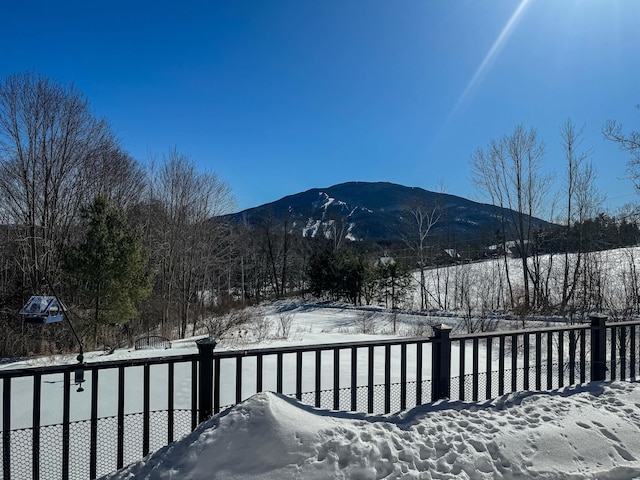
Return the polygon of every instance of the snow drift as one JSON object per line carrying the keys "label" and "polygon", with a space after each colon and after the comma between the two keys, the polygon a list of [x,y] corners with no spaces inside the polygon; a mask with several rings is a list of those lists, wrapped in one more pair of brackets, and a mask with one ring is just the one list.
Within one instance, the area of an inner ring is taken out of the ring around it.
{"label": "snow drift", "polygon": [[319,410],[274,393],[260,393],[210,419],[191,434],[105,479],[237,479],[366,479],[395,478],[412,479],[451,478],[487,479],[538,478],[633,478],[640,475],[640,383],[595,384],[563,389],[548,393],[530,392],[509,395],[484,403],[444,402],[415,408],[402,414],[381,416]]}

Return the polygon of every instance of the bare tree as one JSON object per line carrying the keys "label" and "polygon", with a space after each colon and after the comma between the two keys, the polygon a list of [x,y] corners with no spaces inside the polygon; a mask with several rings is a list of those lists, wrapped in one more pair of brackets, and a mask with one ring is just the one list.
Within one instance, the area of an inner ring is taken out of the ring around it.
{"label": "bare tree", "polygon": [[350,228],[352,225],[349,221],[349,216],[344,214],[342,208],[330,211],[327,209],[323,214],[323,223],[326,225],[324,234],[332,241],[334,251],[339,250],[344,244],[344,242],[350,232]]}
{"label": "bare tree", "polygon": [[270,323],[260,308],[243,308],[241,309],[234,309],[223,314],[211,315],[204,318],[199,322],[198,326],[206,329],[208,336],[218,342],[223,341],[226,343],[238,343],[243,344],[247,342],[250,334],[260,342],[265,339],[271,327]]}
{"label": "bare tree", "polygon": [[21,263],[27,282],[34,290],[40,285],[42,276],[55,270],[57,260],[56,253],[76,220],[80,206],[88,202],[95,195],[86,188],[95,173],[94,165],[121,154],[114,136],[105,121],[94,116],[85,97],[72,86],[64,86],[37,75],[27,73],[12,75],[0,82],[0,201],[11,222],[20,230],[19,241],[23,254]]}
{"label": "bare tree", "polygon": [[272,295],[278,299],[294,288],[296,284],[300,284],[302,275],[306,267],[305,261],[309,254],[302,245],[300,239],[292,233],[296,222],[292,220],[290,212],[279,215],[270,212],[261,218],[255,233],[257,242],[255,251],[260,261],[266,268],[264,269],[266,286],[270,287]]}
{"label": "bare tree", "polygon": [[268,267],[266,259],[263,254],[262,241],[259,235],[249,227],[245,220],[243,224],[237,227],[234,232],[233,246],[236,252],[236,267],[239,268],[239,277],[237,282],[241,292],[240,297],[243,302],[259,303],[265,293],[268,275]]}
{"label": "bare tree", "polygon": [[[224,230],[218,229],[215,217],[229,211],[234,201],[228,186],[214,174],[198,172],[192,160],[174,148],[164,158],[161,167],[152,179],[150,203],[158,202],[161,206],[161,218],[155,219],[158,224],[155,250],[159,267],[159,287],[162,291],[164,322],[174,315],[178,316],[179,336],[184,337],[189,321],[197,322],[193,309],[206,298],[215,298],[224,288],[219,281],[220,277],[213,275],[213,271],[220,266],[215,263],[226,256],[224,238]],[[207,291],[211,294],[203,297],[198,293]],[[170,311],[173,305],[177,306],[178,312]]]}
{"label": "bare tree", "polygon": [[433,228],[441,218],[442,213],[441,208],[437,205],[417,205],[411,212],[413,223],[409,237],[405,238],[405,242],[414,253],[417,258],[420,275],[419,283],[420,287],[420,305],[421,311],[428,307],[428,293],[426,287],[425,271],[427,267],[428,259],[428,248],[427,239]]}
{"label": "bare tree", "polygon": [[640,191],[640,131],[632,131],[628,133],[623,133],[621,124],[612,120],[608,120],[603,127],[603,134],[605,139],[616,142],[622,150],[628,152],[631,156],[628,165],[628,170],[630,175],[636,186]]}
{"label": "bare tree", "polygon": [[472,177],[478,189],[497,206],[502,216],[503,231],[509,239],[513,239],[516,252],[522,263],[524,289],[521,307],[527,310],[532,306],[530,284],[532,276],[527,260],[530,245],[534,232],[533,218],[541,215],[547,189],[547,179],[541,172],[541,165],[544,152],[544,146],[534,129],[527,129],[519,124],[510,135],[503,136],[498,140],[492,140],[486,150],[477,150],[471,160],[473,172]]}
{"label": "bare tree", "polygon": [[286,230],[287,222],[284,222],[284,237],[282,242],[280,242],[279,227],[279,223],[271,213],[260,221],[260,231],[263,242],[264,255],[267,263],[270,280],[273,289],[273,293],[276,298],[281,298],[283,287],[279,273],[281,266],[286,272],[286,256],[287,234]]}
{"label": "bare tree", "polygon": [[[579,284],[579,277],[584,263],[584,244],[582,237],[582,226],[585,220],[594,216],[602,200],[595,186],[596,173],[594,167],[588,160],[588,152],[579,150],[583,140],[583,129],[577,129],[571,120],[567,120],[560,128],[560,134],[563,148],[565,153],[566,167],[563,189],[565,193],[564,224],[565,245],[563,258],[562,281],[560,304],[559,308],[561,312],[566,313],[567,307],[575,295],[575,290]],[[570,238],[573,230],[577,239]]]}
{"label": "bare tree", "polygon": [[290,335],[294,317],[294,312],[290,310],[285,310],[278,313],[277,322],[277,338],[288,339]]}
{"label": "bare tree", "polygon": [[636,253],[633,248],[625,249],[624,256],[627,264],[625,268],[621,268],[619,273],[621,286],[624,292],[622,296],[625,300],[624,305],[624,318],[629,319],[632,315],[636,315],[640,314],[640,273],[638,270],[638,260],[636,257]]}
{"label": "bare tree", "polygon": [[126,211],[138,205],[144,201],[147,190],[147,179],[145,170],[140,163],[114,144],[104,151],[101,155],[94,158],[89,166],[92,175],[87,175],[86,187],[94,199],[99,196],[106,199],[112,204]]}

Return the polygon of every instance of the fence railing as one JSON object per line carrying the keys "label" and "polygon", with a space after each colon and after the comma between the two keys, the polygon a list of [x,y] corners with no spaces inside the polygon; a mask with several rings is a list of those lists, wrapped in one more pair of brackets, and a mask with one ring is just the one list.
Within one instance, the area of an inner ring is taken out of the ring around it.
{"label": "fence railing", "polygon": [[198,354],[85,364],[83,392],[74,392],[74,366],[58,366],[0,371],[2,408],[0,434],[3,480],[30,478],[93,479],[120,468],[185,435],[210,416],[265,389],[289,395],[316,407],[386,414],[442,399],[478,401],[522,390],[549,390],[583,382],[634,378],[638,370],[639,322],[607,323],[604,316],[591,317],[592,324],[454,336],[448,326],[435,327],[432,337],[407,338],[362,342],[216,352],[214,341],[198,341]]}

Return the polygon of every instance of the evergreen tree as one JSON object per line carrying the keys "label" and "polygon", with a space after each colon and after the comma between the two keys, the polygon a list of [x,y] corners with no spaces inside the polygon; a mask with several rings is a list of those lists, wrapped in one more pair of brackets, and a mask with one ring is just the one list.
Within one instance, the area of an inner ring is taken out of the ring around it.
{"label": "evergreen tree", "polygon": [[327,294],[334,300],[346,299],[356,305],[361,304],[364,287],[370,268],[363,257],[347,250],[333,250],[329,248],[322,248],[312,254],[306,271],[308,279],[309,289],[314,295],[319,296]]}
{"label": "evergreen tree", "polygon": [[330,294],[335,301],[338,289],[338,268],[336,259],[333,251],[328,248],[321,247],[311,255],[307,268],[307,273],[309,288],[311,293],[319,297],[325,294]]}
{"label": "evergreen tree", "polygon": [[340,251],[337,258],[338,270],[338,286],[341,296],[347,299],[355,305],[362,304],[362,298],[364,285],[368,272],[368,266],[363,258],[347,251]]}
{"label": "evergreen tree", "polygon": [[375,263],[375,267],[379,294],[385,302],[386,307],[394,310],[400,307],[402,302],[408,294],[412,282],[411,269],[403,262],[390,257],[383,257]]}
{"label": "evergreen tree", "polygon": [[81,215],[86,227],[86,234],[83,242],[76,246],[67,248],[63,253],[63,264],[65,272],[75,281],[76,291],[83,307],[93,312],[94,330],[97,341],[98,326],[115,323],[125,324],[135,318],[138,312],[136,305],[150,295],[152,286],[152,277],[148,265],[148,257],[141,240],[130,227],[123,211],[112,205],[103,197],[95,197],[91,205],[82,209]]}

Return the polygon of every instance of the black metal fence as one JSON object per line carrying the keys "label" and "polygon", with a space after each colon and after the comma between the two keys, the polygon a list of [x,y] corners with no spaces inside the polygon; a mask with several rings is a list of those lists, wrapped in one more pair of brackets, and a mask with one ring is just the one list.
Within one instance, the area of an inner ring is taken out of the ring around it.
{"label": "black metal fence", "polygon": [[198,341],[198,354],[85,364],[83,392],[74,391],[75,366],[58,366],[0,371],[2,414],[0,434],[3,479],[93,479],[124,466],[191,432],[198,423],[262,390],[277,391],[321,408],[379,413],[388,413],[443,399],[479,401],[523,390],[549,390],[583,382],[634,378],[639,367],[639,322],[607,323],[605,317],[595,316],[588,325],[477,334],[451,337],[449,327],[434,328],[433,337],[234,351],[215,351],[215,342]]}

